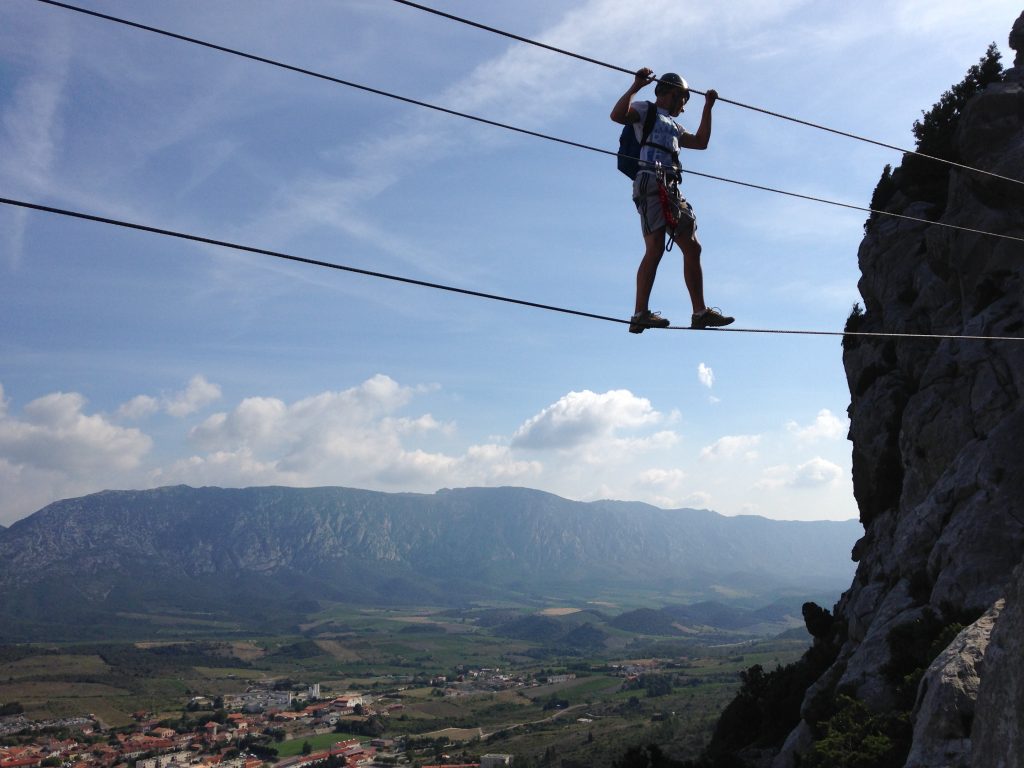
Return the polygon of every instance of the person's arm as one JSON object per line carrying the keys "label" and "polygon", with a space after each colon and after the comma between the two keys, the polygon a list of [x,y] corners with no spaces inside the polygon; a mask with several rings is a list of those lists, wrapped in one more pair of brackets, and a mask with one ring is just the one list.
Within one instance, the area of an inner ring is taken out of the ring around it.
{"label": "person's arm", "polygon": [[630,106],[633,96],[639,91],[655,79],[653,72],[650,68],[642,68],[635,73],[633,84],[619,99],[614,105],[610,114],[610,119],[614,122],[625,125],[636,122],[640,117],[635,110],[631,110]]}
{"label": "person's arm", "polygon": [[679,138],[679,146],[689,149],[705,150],[710,142],[712,123],[712,109],[718,97],[717,91],[711,89],[706,92],[705,101],[700,124],[695,134],[685,134]]}

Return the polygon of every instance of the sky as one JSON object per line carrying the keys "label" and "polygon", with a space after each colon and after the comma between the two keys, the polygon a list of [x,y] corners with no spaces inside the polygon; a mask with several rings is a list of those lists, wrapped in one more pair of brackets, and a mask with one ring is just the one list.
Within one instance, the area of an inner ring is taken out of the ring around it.
{"label": "sky", "polygon": [[[584,501],[610,498],[794,520],[854,519],[846,382],[838,337],[650,330],[633,336],[624,325],[444,292],[0,204],[0,525],[9,525],[54,501],[105,490],[170,486],[332,485],[425,494],[448,487],[516,485]],[[0,196],[48,205],[460,288],[624,319],[631,315],[642,240],[628,182],[609,156],[493,127],[29,0],[0,2]],[[696,89],[902,147],[913,147],[912,124],[996,42],[1008,67],[1014,55],[1005,44],[1020,3],[938,0],[646,2],[642,11],[620,0],[497,3],[433,0],[432,7],[624,68],[679,72]],[[615,151],[619,129],[607,115],[631,76],[447,20],[388,0],[79,1],[82,6],[491,120]],[[699,219],[707,302],[736,317],[736,328],[840,331],[858,295],[857,252],[867,214],[688,175],[682,186]],[[682,156],[691,170],[866,207],[884,164],[899,164],[901,154],[719,102],[709,149]],[[676,248],[662,261],[650,307],[685,326],[690,312]],[[694,132],[704,99],[695,94],[679,122]]]}

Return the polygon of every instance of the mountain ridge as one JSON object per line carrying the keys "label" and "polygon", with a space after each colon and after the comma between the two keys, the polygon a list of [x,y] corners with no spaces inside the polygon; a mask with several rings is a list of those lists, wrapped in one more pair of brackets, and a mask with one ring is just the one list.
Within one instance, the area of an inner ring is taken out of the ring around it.
{"label": "mountain ridge", "polygon": [[729,518],[707,510],[665,510],[638,502],[574,502],[542,491],[520,488],[445,489],[433,494],[395,494],[346,488],[289,488],[278,486],[236,489],[169,486],[145,491],[108,491],[53,503],[11,526],[0,538],[0,588],[9,595],[0,612],[42,620],[54,601],[69,606],[70,616],[106,616],[143,611],[205,611],[250,621],[259,603],[294,620],[299,602],[312,611],[318,602],[394,603],[403,601],[451,604],[506,595],[559,595],[615,589],[707,595],[717,588],[736,593],[837,590],[853,571],[849,550],[861,531],[857,522],[791,522],[752,517]]}

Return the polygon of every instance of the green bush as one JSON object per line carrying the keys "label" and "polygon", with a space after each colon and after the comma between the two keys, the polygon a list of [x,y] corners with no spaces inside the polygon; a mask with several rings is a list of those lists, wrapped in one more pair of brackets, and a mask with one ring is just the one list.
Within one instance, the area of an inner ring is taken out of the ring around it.
{"label": "green bush", "polygon": [[912,731],[908,712],[873,713],[861,702],[847,696],[840,696],[837,701],[838,711],[825,725],[825,735],[815,743],[801,761],[802,768],[903,768],[910,747]]}
{"label": "green bush", "polygon": [[871,210],[869,217],[864,224],[864,229],[866,233],[870,227],[876,220],[889,201],[897,190],[897,187],[892,176],[892,166],[886,163],[882,174],[873,192],[869,206]]}
{"label": "green bush", "polygon": [[833,654],[813,649],[798,662],[766,673],[760,665],[756,665],[741,673],[742,685],[737,695],[726,707],[719,719],[707,751],[710,757],[720,757],[737,752],[748,746],[768,747],[781,745],[788,734],[800,722],[800,708],[807,689],[831,664],[834,659]]}
{"label": "green bush", "polygon": [[[864,310],[859,303],[854,303],[851,308],[851,312],[847,319],[843,330],[848,333],[855,333],[859,331],[862,325],[864,316]],[[841,343],[844,351],[854,349],[857,345],[860,339],[855,336],[844,336]]]}
{"label": "green bush", "polygon": [[[989,85],[1002,79],[1001,55],[993,42],[978,63],[969,68],[963,80],[942,94],[941,98],[913,124],[917,154],[906,154],[900,167],[894,171],[886,167],[873,193],[870,206],[873,211],[881,211],[896,192],[901,190],[911,200],[932,203],[934,207],[930,215],[937,219],[945,209],[950,168],[947,163],[937,162],[933,158],[962,164],[962,158],[955,145],[955,135],[965,104]],[[873,212],[865,224],[866,231],[877,220],[878,214]]]}

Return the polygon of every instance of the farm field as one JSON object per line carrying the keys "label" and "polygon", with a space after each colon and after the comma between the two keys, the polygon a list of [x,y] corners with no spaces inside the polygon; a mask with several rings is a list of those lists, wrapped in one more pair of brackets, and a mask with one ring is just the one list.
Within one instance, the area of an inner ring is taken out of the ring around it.
{"label": "farm field", "polygon": [[279,757],[286,758],[302,754],[304,747],[308,744],[310,749],[314,752],[328,749],[337,742],[359,737],[353,734],[335,732],[334,733],[310,735],[282,742],[276,745]]}
{"label": "farm field", "polygon": [[96,644],[0,646],[0,705],[17,702],[32,720],[94,713],[109,728],[129,727],[140,710],[154,719],[172,721],[187,715],[186,706],[193,697],[213,699],[258,685],[304,690],[316,682],[324,699],[355,691],[370,697],[366,712],[342,718],[335,733],[295,733],[272,744],[280,760],[301,753],[305,744],[315,752],[361,732],[371,713],[381,736],[406,740],[413,755],[514,753],[517,768],[562,764],[606,768],[630,746],[655,742],[679,760],[696,756],[709,738],[718,715],[739,688],[739,673],[758,663],[767,670],[795,661],[808,648],[809,636],[795,629],[778,637],[754,636],[707,627],[684,635],[656,635],[614,628],[589,607],[584,610],[491,610],[459,614],[422,607],[403,611],[334,607],[288,635],[220,639],[215,633],[197,640],[190,625],[188,639]]}

